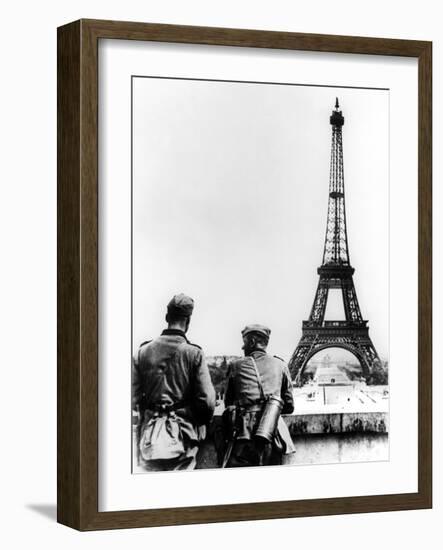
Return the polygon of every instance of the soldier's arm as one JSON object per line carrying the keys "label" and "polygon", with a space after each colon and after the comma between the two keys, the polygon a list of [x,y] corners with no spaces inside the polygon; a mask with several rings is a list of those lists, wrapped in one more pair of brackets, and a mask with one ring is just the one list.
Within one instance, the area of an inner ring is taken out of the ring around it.
{"label": "soldier's arm", "polygon": [[200,424],[207,424],[211,419],[213,415],[215,407],[215,391],[211,380],[209,371],[203,351],[199,349],[195,354],[194,365],[194,379],[193,388],[192,409]]}
{"label": "soldier's arm", "polygon": [[225,390],[224,401],[225,407],[227,407],[233,405],[235,401],[234,390],[233,380],[232,375],[232,366],[231,366],[228,371],[227,376],[227,380]]}
{"label": "soldier's arm", "polygon": [[138,357],[134,357],[132,363],[132,405],[133,411],[140,405],[141,395],[141,380],[139,372]]}
{"label": "soldier's arm", "polygon": [[283,370],[282,382],[281,393],[281,397],[284,403],[282,410],[282,414],[291,414],[294,410],[293,388],[291,378],[288,367],[284,363]]}

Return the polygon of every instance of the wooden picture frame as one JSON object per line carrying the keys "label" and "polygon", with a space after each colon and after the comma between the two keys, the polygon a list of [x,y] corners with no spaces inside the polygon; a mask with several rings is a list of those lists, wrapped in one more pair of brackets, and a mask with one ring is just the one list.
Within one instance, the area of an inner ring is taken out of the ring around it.
{"label": "wooden picture frame", "polygon": [[[58,522],[80,530],[88,530],[234,521],[428,508],[432,507],[432,378],[431,365],[432,337],[432,188],[432,81],[432,42],[325,35],[91,20],[80,20],[58,28],[58,490]],[[419,116],[418,125],[418,221],[419,235],[418,262],[419,268],[418,375],[418,491],[413,493],[287,501],[110,512],[98,512],[98,179],[98,43],[99,39],[134,40],[339,53],[413,57],[418,59]]]}

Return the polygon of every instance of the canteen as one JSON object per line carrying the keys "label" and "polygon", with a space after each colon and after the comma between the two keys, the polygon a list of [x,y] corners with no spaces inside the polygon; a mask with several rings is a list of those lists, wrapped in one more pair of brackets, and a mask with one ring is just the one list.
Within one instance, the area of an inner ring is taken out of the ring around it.
{"label": "canteen", "polygon": [[283,407],[283,401],[278,396],[272,395],[267,398],[267,399],[264,405],[259,423],[254,435],[254,437],[268,442],[272,442],[280,414]]}

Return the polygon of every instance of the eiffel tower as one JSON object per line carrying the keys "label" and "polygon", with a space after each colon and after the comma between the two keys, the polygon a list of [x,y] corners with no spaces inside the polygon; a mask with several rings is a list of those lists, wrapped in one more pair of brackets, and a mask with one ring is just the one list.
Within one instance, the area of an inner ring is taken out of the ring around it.
{"label": "eiffel tower", "polygon": [[[343,348],[354,354],[360,362],[364,377],[368,379],[374,363],[381,361],[369,336],[367,322],[362,317],[353,280],[354,269],[350,263],[346,223],[343,160],[342,129],[345,121],[337,99],[329,121],[332,126],[332,137],[328,209],[325,240],[322,265],[318,269],[319,281],[309,319],[302,324],[302,336],[289,362],[289,367],[292,377],[298,385],[302,384],[302,376],[309,359],[320,350],[333,347]],[[330,289],[341,289],[345,317],[344,321],[325,320],[325,313]]]}

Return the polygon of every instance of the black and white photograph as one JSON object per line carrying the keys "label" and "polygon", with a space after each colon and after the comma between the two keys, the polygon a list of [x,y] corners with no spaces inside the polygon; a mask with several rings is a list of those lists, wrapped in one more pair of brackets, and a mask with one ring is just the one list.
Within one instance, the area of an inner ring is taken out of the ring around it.
{"label": "black and white photograph", "polygon": [[156,77],[132,76],[132,471],[136,474],[161,471],[268,466],[289,466],[380,461],[389,461],[389,89],[383,89]]}
{"label": "black and white photograph", "polygon": [[13,550],[44,545],[45,550],[140,548],[218,550],[244,545],[259,550],[285,545],[328,550],[418,549],[441,536],[443,502],[438,467],[443,459],[443,401],[439,395],[443,373],[437,362],[443,351],[442,331],[443,185],[441,116],[443,42],[439,4],[426,0],[414,6],[395,0],[383,3],[254,1],[84,2],[22,1],[4,5],[2,113],[3,156],[2,231],[3,392],[2,455],[3,548]]}

